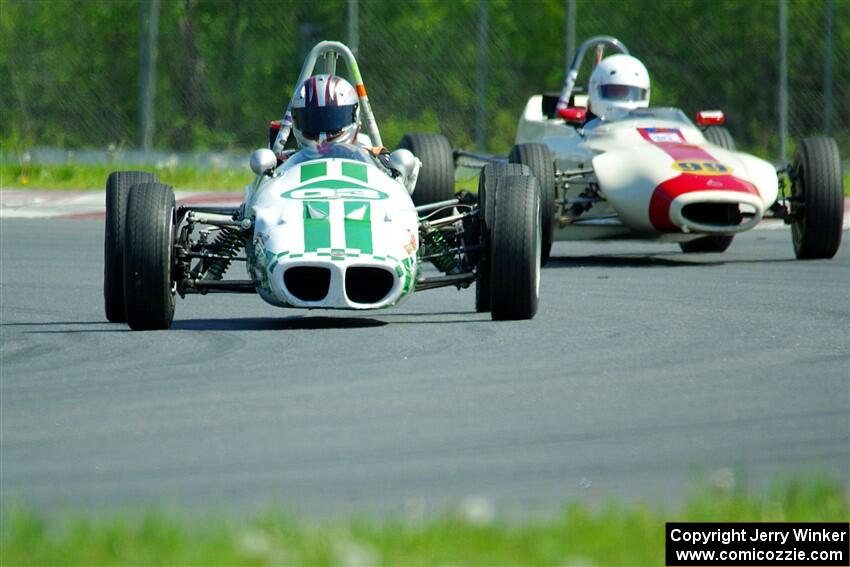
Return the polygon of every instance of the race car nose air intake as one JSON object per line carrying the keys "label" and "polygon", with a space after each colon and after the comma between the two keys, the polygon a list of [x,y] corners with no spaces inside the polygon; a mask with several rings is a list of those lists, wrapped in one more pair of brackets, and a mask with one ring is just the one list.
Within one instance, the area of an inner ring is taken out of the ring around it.
{"label": "race car nose air intake", "polygon": [[345,291],[347,296],[351,301],[364,304],[377,303],[384,299],[392,290],[395,279],[392,273],[385,269],[378,267],[350,267],[346,270],[345,281]]}
{"label": "race car nose air intake", "polygon": [[331,273],[328,268],[312,266],[297,266],[287,269],[284,275],[284,283],[289,292],[299,300],[307,302],[322,301],[328,294],[331,278]]}
{"label": "race car nose air intake", "polygon": [[698,225],[708,225],[720,227],[737,227],[742,220],[742,216],[738,203],[699,202],[683,205],[681,212],[681,216],[691,224]]}

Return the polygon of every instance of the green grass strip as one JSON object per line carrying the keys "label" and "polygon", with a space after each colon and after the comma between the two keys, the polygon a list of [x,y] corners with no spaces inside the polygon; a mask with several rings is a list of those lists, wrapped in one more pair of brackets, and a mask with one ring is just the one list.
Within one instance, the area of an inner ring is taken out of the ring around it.
{"label": "green grass strip", "polygon": [[848,521],[847,489],[830,482],[790,482],[758,497],[733,488],[702,490],[675,513],[666,513],[641,505],[624,505],[611,502],[591,508],[576,503],[549,517],[510,521],[490,512],[483,503],[461,502],[453,513],[430,517],[414,506],[398,519],[348,519],[304,521],[276,510],[250,518],[209,513],[180,515],[158,512],[99,515],[40,514],[23,507],[7,507],[0,518],[0,565],[475,565],[664,565],[664,522],[673,521]]}
{"label": "green grass strip", "polygon": [[[240,169],[221,169],[199,168],[190,166],[168,167],[153,167],[117,164],[107,165],[83,165],[73,164],[51,165],[25,165],[2,163],[0,167],[0,189],[76,190],[104,190],[106,179],[111,172],[122,170],[143,170],[155,173],[162,182],[172,185],[177,190],[224,191],[239,192],[255,178],[246,166],[244,171]],[[457,177],[455,187],[457,191],[465,190],[473,193],[477,193],[478,181],[477,170],[466,168]],[[844,173],[844,196],[850,196],[850,175]],[[359,188],[354,184],[349,186]]]}
{"label": "green grass strip", "polygon": [[22,165],[5,163],[0,165],[0,188],[7,189],[72,190],[104,190],[108,175],[113,171],[142,170],[155,173],[161,182],[172,185],[177,190],[224,191],[241,193],[244,187],[253,181],[254,175],[247,169],[213,169],[190,167],[152,167],[116,164],[108,165],[76,165],[72,164],[54,165]]}

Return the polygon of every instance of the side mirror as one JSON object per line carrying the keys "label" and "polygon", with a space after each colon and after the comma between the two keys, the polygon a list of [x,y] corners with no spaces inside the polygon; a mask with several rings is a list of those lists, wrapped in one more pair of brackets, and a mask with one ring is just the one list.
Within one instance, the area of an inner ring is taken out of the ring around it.
{"label": "side mirror", "polygon": [[569,108],[564,108],[557,111],[558,116],[564,119],[567,123],[574,124],[584,124],[586,117],[586,110],[582,108],[568,107]]}
{"label": "side mirror", "polygon": [[725,121],[725,116],[722,110],[703,110],[697,112],[697,123],[699,126],[722,125]]}
{"label": "side mirror", "polygon": [[277,164],[277,159],[274,153],[270,149],[264,148],[255,150],[251,155],[250,160],[250,167],[253,172],[258,175],[261,175],[274,168]]}

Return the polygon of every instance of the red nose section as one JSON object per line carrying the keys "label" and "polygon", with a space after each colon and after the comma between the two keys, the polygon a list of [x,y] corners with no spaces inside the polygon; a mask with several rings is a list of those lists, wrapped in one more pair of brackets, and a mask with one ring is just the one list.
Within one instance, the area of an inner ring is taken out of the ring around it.
{"label": "red nose section", "polygon": [[674,161],[673,168],[683,172],[678,176],[668,180],[656,187],[650,201],[649,208],[650,221],[656,229],[663,232],[680,230],[671,221],[669,212],[672,201],[685,193],[704,191],[725,191],[746,193],[758,196],[758,192],[753,184],[733,176],[730,168],[720,162],[701,147],[688,144],[678,129],[670,128],[639,128],[638,131],[643,138],[668,154]]}
{"label": "red nose section", "polygon": [[649,213],[650,221],[656,229],[663,232],[676,231],[681,230],[671,222],[669,211],[672,201],[683,194],[705,191],[730,191],[758,195],[756,188],[751,184],[731,175],[713,176],[683,173],[677,177],[668,180],[657,186],[651,198],[649,206]]}

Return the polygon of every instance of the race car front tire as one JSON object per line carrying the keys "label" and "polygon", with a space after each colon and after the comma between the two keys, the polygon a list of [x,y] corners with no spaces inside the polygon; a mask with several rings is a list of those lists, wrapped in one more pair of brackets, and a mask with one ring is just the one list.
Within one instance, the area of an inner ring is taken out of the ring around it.
{"label": "race car front tire", "polygon": [[550,255],[552,245],[555,222],[556,197],[554,160],[550,150],[545,144],[537,143],[525,143],[514,145],[508,157],[509,162],[528,166],[532,173],[539,181],[541,195],[542,231],[542,248],[541,255],[542,263],[545,264]]}
{"label": "race car front tire", "polygon": [[503,176],[497,180],[495,192],[487,197],[495,197],[494,202],[490,252],[491,280],[491,315],[493,320],[516,320],[533,318],[538,309],[542,236],[540,217],[541,204],[539,184],[535,176]]}
{"label": "race car front tire", "polygon": [[[520,164],[504,163],[492,163],[485,166],[480,173],[478,189],[479,225],[481,229],[479,241],[483,249],[488,250],[490,245],[490,228],[493,222],[494,199],[488,199],[488,195],[494,194],[497,180],[502,177],[516,175],[531,175],[528,167]],[[490,265],[487,254],[481,254],[479,262],[479,276],[476,282],[476,312],[489,312],[491,308]]]}
{"label": "race car front tire", "polygon": [[175,304],[175,289],[172,279],[175,212],[175,199],[171,186],[158,183],[141,183],[133,186],[128,198],[124,252],[124,290],[128,325],[134,330],[168,329],[172,322]]}
{"label": "race car front tire", "polygon": [[730,131],[726,127],[720,126],[708,126],[703,130],[703,134],[707,141],[726,150],[736,151],[736,144]]}
{"label": "race car front tire", "polygon": [[126,218],[127,197],[133,184],[156,182],[156,176],[151,173],[139,171],[120,171],[109,174],[106,184],[105,230],[104,243],[104,280],[103,287],[105,314],[109,322],[126,322],[123,282],[123,268],[124,260],[123,247]]}
{"label": "race car front tire", "polygon": [[681,250],[685,253],[721,253],[728,249],[733,240],[733,235],[716,235],[699,238],[691,241],[679,243]]}
{"label": "race car front tire", "polygon": [[455,198],[454,160],[451,146],[446,138],[440,134],[430,133],[422,134],[405,134],[398,147],[411,151],[422,163],[415,189],[412,196],[415,206],[423,205]]}
{"label": "race car front tire", "polygon": [[791,228],[794,251],[797,259],[830,259],[836,254],[841,242],[844,211],[843,180],[838,146],[833,138],[808,138],[802,140],[796,150],[793,163],[794,177],[792,184],[791,214],[792,218]]}

